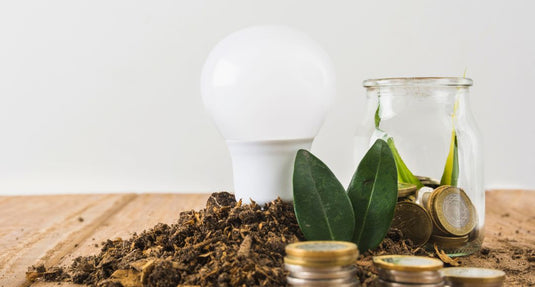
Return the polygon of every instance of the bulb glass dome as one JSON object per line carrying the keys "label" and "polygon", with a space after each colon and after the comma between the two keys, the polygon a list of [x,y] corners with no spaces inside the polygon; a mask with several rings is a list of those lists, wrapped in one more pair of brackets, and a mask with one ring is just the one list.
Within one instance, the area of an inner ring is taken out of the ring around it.
{"label": "bulb glass dome", "polygon": [[232,33],[216,45],[206,60],[201,77],[201,90],[203,101],[223,136],[228,140],[279,140],[309,138],[315,137],[323,122],[332,97],[335,92],[335,81],[333,65],[327,54],[317,43],[301,32],[284,26],[255,26]]}

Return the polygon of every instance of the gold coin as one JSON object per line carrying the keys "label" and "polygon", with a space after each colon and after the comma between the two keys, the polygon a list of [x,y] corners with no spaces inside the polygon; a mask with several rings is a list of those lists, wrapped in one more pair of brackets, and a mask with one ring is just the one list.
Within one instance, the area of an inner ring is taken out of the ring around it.
{"label": "gold coin", "polygon": [[417,189],[417,186],[413,184],[408,183],[404,183],[398,182],[398,198],[403,197],[405,197],[415,193]]}
{"label": "gold coin", "polygon": [[439,248],[446,249],[453,249],[462,247],[468,242],[469,238],[469,236],[467,235],[459,237],[448,236],[444,236],[433,234],[430,238],[429,242],[434,243],[436,243]]}
{"label": "gold coin", "polygon": [[[446,282],[448,282],[453,286],[459,284],[463,286],[473,285],[476,286],[483,286],[482,284],[498,283],[502,283],[505,279],[505,273],[501,270],[481,268],[467,267],[453,267],[449,268],[445,268],[441,270],[442,273]],[[491,286],[495,286],[494,284]],[[496,284],[500,286],[502,285]]]}
{"label": "gold coin", "polygon": [[[382,268],[376,267],[378,277],[383,280],[390,282],[400,283],[402,285],[393,285],[396,286],[430,286],[427,284],[438,284],[443,282],[442,274],[441,274],[440,270],[426,271],[420,271],[416,272],[412,271],[387,270]],[[442,284],[437,286],[443,286]]]}
{"label": "gold coin", "polygon": [[455,236],[462,236],[466,235],[472,231],[476,224],[476,210],[469,198],[463,190],[459,188],[451,186],[440,186],[434,190],[427,201],[427,208],[437,229],[443,233]]}
{"label": "gold coin", "polygon": [[355,276],[357,274],[357,270],[355,266],[351,265],[345,266],[339,266],[319,268],[317,267],[308,267],[296,265],[284,264],[285,269],[290,272],[290,276],[298,278],[307,279],[327,279],[346,278]]}
{"label": "gold coin", "polygon": [[408,195],[410,196],[402,197],[398,198],[398,202],[415,202],[416,200],[416,199],[415,195]]}
{"label": "gold coin", "polygon": [[325,268],[330,267],[342,266],[346,266],[352,264],[356,260],[358,256],[346,256],[336,257],[324,259],[307,259],[290,256],[284,256],[284,263],[288,265],[293,265],[307,267]]}
{"label": "gold coin", "polygon": [[431,218],[426,210],[418,204],[411,202],[397,202],[393,219],[392,226],[400,230],[406,238],[410,239],[416,246],[422,246],[428,241],[432,233],[433,225]]}
{"label": "gold coin", "polygon": [[393,282],[385,280],[381,278],[377,278],[375,281],[375,285],[371,285],[373,286],[380,287],[405,287],[409,286],[428,287],[441,287],[445,286],[443,282],[438,283],[420,284],[403,283],[397,282]]}
{"label": "gold coin", "polygon": [[314,260],[331,259],[335,257],[343,257],[348,256],[358,258],[358,252],[357,245],[351,242],[339,241],[304,241],[302,242],[298,242],[287,245],[285,249],[287,255],[291,257]]}
{"label": "gold coin", "polygon": [[381,256],[377,256],[373,257],[373,261],[375,266],[377,267],[389,270],[408,271],[429,271],[438,270],[442,268],[444,264],[440,260],[428,257],[420,256],[396,255],[385,255]]}

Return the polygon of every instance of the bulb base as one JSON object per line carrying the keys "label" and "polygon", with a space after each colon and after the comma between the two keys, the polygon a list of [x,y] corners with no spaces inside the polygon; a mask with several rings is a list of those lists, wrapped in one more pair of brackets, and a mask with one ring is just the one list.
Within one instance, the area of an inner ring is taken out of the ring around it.
{"label": "bulb base", "polygon": [[235,195],[237,200],[241,199],[246,203],[251,199],[260,204],[269,202],[279,197],[283,200],[288,201],[293,201],[293,191],[292,178],[295,158],[296,154],[299,149],[310,149],[313,138],[305,139],[279,140],[253,141],[227,140],[227,145],[232,158]]}

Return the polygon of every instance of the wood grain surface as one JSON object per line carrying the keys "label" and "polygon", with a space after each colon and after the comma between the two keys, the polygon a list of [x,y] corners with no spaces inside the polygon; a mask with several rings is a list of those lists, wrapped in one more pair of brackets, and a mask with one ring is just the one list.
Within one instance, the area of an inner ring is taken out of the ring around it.
{"label": "wood grain surface", "polygon": [[[120,237],[126,239],[135,232],[140,232],[160,222],[170,224],[176,222],[180,211],[203,208],[208,194],[97,194],[95,195],[69,195],[0,197],[0,287],[23,286],[81,286],[76,284],[39,282],[32,284],[25,281],[25,274],[29,266],[39,264],[47,266],[62,265],[69,265],[77,256],[97,253],[100,248],[98,244],[106,239]],[[518,190],[496,190],[487,192],[486,203],[486,238],[483,246],[490,248],[499,247],[504,238],[515,238],[520,244],[530,248],[535,248],[535,192]]]}

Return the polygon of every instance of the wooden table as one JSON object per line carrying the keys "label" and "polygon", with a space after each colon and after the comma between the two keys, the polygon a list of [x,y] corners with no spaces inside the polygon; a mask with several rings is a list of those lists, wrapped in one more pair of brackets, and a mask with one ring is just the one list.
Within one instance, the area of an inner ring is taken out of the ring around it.
{"label": "wooden table", "polygon": [[[77,256],[97,253],[101,248],[97,245],[106,239],[120,237],[125,239],[135,232],[140,232],[160,222],[171,224],[177,220],[180,211],[203,208],[208,195],[204,194],[97,194],[91,195],[14,196],[0,198],[0,287],[31,285],[24,280],[28,266],[42,264],[46,266],[69,265]],[[500,238],[512,237],[529,247],[535,248],[535,192],[516,190],[495,190],[487,193],[487,224],[485,246],[492,248],[501,245]],[[31,286],[58,286],[57,283],[36,283]],[[61,286],[78,286],[73,284],[61,284]]]}

